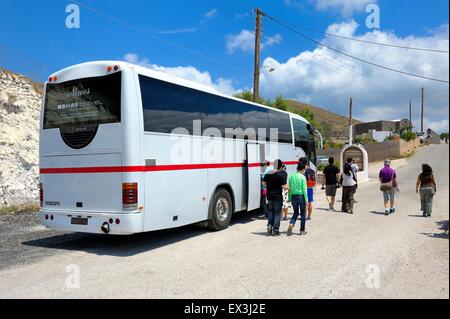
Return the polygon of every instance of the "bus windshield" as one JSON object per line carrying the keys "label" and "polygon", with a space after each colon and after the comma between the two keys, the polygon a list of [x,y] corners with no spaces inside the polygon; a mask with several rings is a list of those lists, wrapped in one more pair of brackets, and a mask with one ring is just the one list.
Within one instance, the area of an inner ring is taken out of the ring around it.
{"label": "bus windshield", "polygon": [[121,122],[121,71],[113,74],[104,76],[78,79],[60,83],[48,83],[46,89],[43,124],[44,129],[90,125]]}

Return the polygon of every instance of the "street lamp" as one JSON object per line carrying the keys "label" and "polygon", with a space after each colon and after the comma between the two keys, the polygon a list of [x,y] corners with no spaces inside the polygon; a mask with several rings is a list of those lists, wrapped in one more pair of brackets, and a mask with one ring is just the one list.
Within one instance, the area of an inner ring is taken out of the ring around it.
{"label": "street lamp", "polygon": [[264,65],[264,66],[261,67],[263,68],[267,68],[268,72],[272,72],[276,70],[274,67],[268,65]]}

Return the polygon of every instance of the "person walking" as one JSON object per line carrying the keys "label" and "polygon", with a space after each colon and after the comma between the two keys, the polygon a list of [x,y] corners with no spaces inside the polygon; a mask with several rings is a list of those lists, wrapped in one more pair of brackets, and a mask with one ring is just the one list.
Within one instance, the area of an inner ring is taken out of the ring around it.
{"label": "person walking", "polygon": [[391,166],[391,162],[388,158],[384,162],[384,168],[379,171],[380,190],[384,193],[383,194],[385,210],[385,216],[395,212],[394,203],[395,205],[395,194],[398,187],[398,183],[397,176],[395,170]]}
{"label": "person walking", "polygon": [[325,187],[326,198],[329,205],[329,211],[334,211],[334,207],[336,192],[338,185],[340,169],[334,165],[334,159],[335,158],[331,157],[327,160],[329,164],[325,167],[323,172],[324,176],[324,179],[322,183],[322,187]]}
{"label": "person walking", "polygon": [[281,160],[278,159],[274,161],[273,167],[274,169],[266,173],[263,180],[267,189],[268,209],[268,213],[267,236],[279,236],[280,234],[279,230],[280,224],[282,204],[283,203],[282,190],[285,189],[289,189],[287,185],[287,174],[281,173],[283,164]]}
{"label": "person walking", "polygon": [[[348,158],[347,161],[347,163],[349,163],[351,167],[352,172],[353,172],[356,183],[355,187],[354,188],[354,192],[355,194],[358,188],[357,172],[359,171],[359,167],[358,166],[353,158]],[[353,203],[357,203],[356,199],[354,197],[353,199]]]}
{"label": "person walking", "polygon": [[273,167],[270,167],[270,162],[266,161],[263,165],[261,171],[262,171],[261,176],[261,209],[264,214],[265,217],[268,218],[268,208],[267,193],[267,189],[264,182],[263,181],[265,174],[270,171],[273,170]]}
{"label": "person walking", "polygon": [[299,158],[299,162],[303,163],[305,166],[304,177],[305,175],[307,186],[307,193],[308,197],[307,208],[307,220],[311,220],[312,216],[314,198],[314,194],[316,183],[316,171],[310,167],[310,163],[308,159],[305,157]]}
{"label": "person walking", "polygon": [[416,193],[420,192],[421,210],[423,213],[423,217],[431,217],[432,211],[433,197],[437,190],[436,184],[431,166],[427,164],[422,164],[422,172],[418,175],[416,185]]}
{"label": "person walking", "polygon": [[355,174],[351,167],[351,163],[346,163],[343,169],[343,173],[341,176],[341,184],[343,189],[342,192],[342,204],[341,211],[346,212],[353,215],[354,198],[354,194],[356,189],[357,182]]}
{"label": "person walking", "polygon": [[353,172],[356,178],[357,175],[358,170],[359,172],[359,168],[358,166],[353,158],[348,158],[347,161],[348,164],[350,164],[351,169]]}
{"label": "person walking", "polygon": [[[282,220],[287,220],[288,218],[288,211],[291,206],[288,196],[288,191],[287,189],[283,189],[282,191],[283,197],[282,212],[281,214]],[[280,172],[281,173],[285,175],[287,181],[288,177],[288,173],[286,171],[286,167],[284,163]]]}
{"label": "person walking", "polygon": [[297,219],[300,213],[300,235],[306,235],[306,204],[308,201],[307,186],[306,179],[304,175],[305,170],[305,166],[301,161],[297,167],[297,171],[289,177],[289,198],[292,204],[294,212],[287,230],[287,235],[290,236],[295,225]]}

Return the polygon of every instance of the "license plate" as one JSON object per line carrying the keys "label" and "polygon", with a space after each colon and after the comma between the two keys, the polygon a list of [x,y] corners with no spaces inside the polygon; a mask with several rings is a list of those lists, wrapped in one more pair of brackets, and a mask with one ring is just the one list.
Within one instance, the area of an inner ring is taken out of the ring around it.
{"label": "license plate", "polygon": [[87,225],[88,223],[88,219],[86,218],[82,218],[74,217],[72,218],[71,219],[71,224],[80,225]]}

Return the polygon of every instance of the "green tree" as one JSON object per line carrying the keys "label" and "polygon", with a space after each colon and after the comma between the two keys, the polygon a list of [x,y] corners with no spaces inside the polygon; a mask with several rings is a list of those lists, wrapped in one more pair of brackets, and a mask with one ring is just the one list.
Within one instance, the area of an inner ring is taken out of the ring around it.
{"label": "green tree", "polygon": [[416,139],[417,137],[416,133],[415,133],[411,131],[411,127],[403,127],[405,128],[401,128],[398,133],[400,136],[400,138],[406,141],[410,141]]}
{"label": "green tree", "polygon": [[285,99],[280,95],[277,95],[275,101],[271,102],[269,102],[269,105],[273,107],[281,110],[286,111],[288,110],[288,105],[289,107],[288,101]]}
{"label": "green tree", "polygon": [[[245,90],[234,94],[233,96],[247,101],[253,102],[253,94],[251,90]],[[268,106],[272,106],[272,102],[261,97],[258,97],[256,103],[262,104]]]}
{"label": "green tree", "polygon": [[242,100],[252,101],[253,99],[253,95],[251,91],[249,90],[245,90],[234,94],[233,96],[237,98],[244,99]]}

